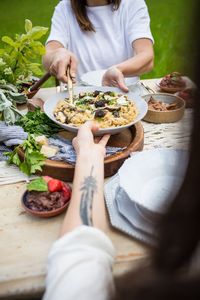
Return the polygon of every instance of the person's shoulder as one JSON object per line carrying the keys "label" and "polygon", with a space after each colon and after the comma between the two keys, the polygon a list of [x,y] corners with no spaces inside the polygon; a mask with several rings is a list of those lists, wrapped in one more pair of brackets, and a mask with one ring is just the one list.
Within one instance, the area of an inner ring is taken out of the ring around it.
{"label": "person's shoulder", "polygon": [[129,10],[136,10],[140,7],[146,5],[144,0],[121,0],[121,5],[120,3],[121,8]]}
{"label": "person's shoulder", "polygon": [[67,8],[71,7],[71,3],[70,0],[63,0],[59,1],[59,2],[56,7],[60,9],[63,9],[67,7]]}

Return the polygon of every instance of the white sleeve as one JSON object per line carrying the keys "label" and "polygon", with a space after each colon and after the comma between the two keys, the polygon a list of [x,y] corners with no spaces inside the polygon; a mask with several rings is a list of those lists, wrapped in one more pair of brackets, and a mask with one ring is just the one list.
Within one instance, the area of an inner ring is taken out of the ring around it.
{"label": "white sleeve", "polygon": [[46,289],[43,300],[73,300],[77,299],[86,300],[106,300],[110,298],[114,290],[114,285],[113,280],[112,269],[115,253],[113,246],[109,238],[101,231],[92,227],[85,226],[81,226],[67,234],[55,242],[50,252],[48,259],[48,269],[46,283]]}
{"label": "white sleeve", "polygon": [[153,43],[154,41],[153,36],[152,36],[150,28],[150,19],[147,6],[144,0],[133,0],[135,1],[129,0],[128,10],[127,31],[130,44],[134,41],[141,38],[146,38],[151,39]]}
{"label": "white sleeve", "polygon": [[50,34],[46,42],[47,43],[50,41],[57,41],[61,43],[65,48],[67,48],[69,43],[69,34],[68,29],[69,31],[68,20],[69,22],[68,17],[67,11],[68,7],[65,1],[60,1],[58,5],[56,7],[54,11],[54,13],[51,20],[51,27]]}

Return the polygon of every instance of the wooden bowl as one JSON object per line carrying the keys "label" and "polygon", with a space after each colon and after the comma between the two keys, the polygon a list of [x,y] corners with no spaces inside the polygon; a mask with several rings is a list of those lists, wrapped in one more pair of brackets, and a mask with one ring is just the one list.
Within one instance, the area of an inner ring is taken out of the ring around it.
{"label": "wooden bowl", "polygon": [[179,97],[171,94],[158,93],[154,94],[148,94],[142,97],[148,102],[152,96],[154,100],[163,102],[168,104],[176,102],[178,106],[178,108],[173,110],[167,111],[159,111],[148,109],[148,111],[146,115],[143,119],[145,121],[153,123],[171,123],[179,121],[183,116],[184,115],[185,105],[185,101]]}
{"label": "wooden bowl", "polygon": [[[121,166],[125,160],[125,159],[129,157],[132,152],[136,151],[140,151],[143,149],[144,137],[143,125],[139,122],[134,125],[126,129],[118,134],[111,136],[107,146],[125,148],[124,150],[115,154],[105,158],[104,163],[104,176],[109,177],[115,174]],[[73,181],[75,166],[66,162],[47,159],[42,169],[42,173],[37,173],[40,175],[47,175],[57,179],[69,182]],[[72,140],[75,134],[67,131],[64,131],[59,134],[63,137]],[[18,149],[18,153],[21,160],[25,157],[22,149]]]}
{"label": "wooden bowl", "polygon": [[26,190],[22,197],[21,202],[22,206],[27,213],[34,216],[42,218],[47,218],[56,216],[60,214],[65,211],[69,204],[69,201],[63,206],[57,209],[50,211],[35,211],[31,209],[26,206],[26,199],[28,195],[29,191],[27,190]]}

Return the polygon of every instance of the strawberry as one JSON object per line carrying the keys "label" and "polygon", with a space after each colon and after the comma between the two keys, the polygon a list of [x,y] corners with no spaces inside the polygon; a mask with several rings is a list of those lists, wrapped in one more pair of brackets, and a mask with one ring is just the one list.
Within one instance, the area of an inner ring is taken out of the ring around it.
{"label": "strawberry", "polygon": [[48,188],[49,192],[53,192],[62,191],[63,189],[63,184],[60,180],[54,179],[52,179],[48,181]]}
{"label": "strawberry", "polygon": [[63,183],[62,191],[64,203],[68,202],[70,200],[71,196],[71,189],[69,185]]}

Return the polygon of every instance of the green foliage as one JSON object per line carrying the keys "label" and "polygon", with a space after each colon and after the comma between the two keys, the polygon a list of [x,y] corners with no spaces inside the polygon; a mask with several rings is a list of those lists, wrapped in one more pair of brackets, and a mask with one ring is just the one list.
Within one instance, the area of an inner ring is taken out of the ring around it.
{"label": "green foliage", "polygon": [[1,121],[5,121],[6,124],[14,124],[18,119],[18,118],[22,116],[20,112],[16,109],[16,104],[19,104],[26,103],[27,99],[26,95],[18,93],[17,88],[11,84],[3,85],[0,84],[0,119]]}
{"label": "green foliage", "polygon": [[40,108],[36,108],[33,112],[29,111],[26,115],[22,116],[15,124],[21,126],[24,130],[25,132],[32,133],[36,135],[44,135],[48,137],[49,137],[58,132],[61,131],[61,127],[59,126],[49,119],[47,115],[43,112],[42,112]]}
{"label": "green foliage", "polygon": [[0,50],[0,83],[5,83],[7,82],[15,84],[21,83],[23,81],[28,81],[31,75],[40,76],[43,74],[40,63],[38,63],[39,58],[45,53],[45,48],[39,40],[47,33],[48,29],[49,28],[38,26],[33,27],[31,20],[25,19],[25,33],[21,34],[16,34],[14,39],[8,36],[3,36],[1,40],[5,46]]}
{"label": "green foliage", "polygon": [[[8,158],[8,163],[17,165],[21,171],[27,175],[35,174],[37,170],[38,171],[42,171],[42,167],[46,158],[41,152],[40,154],[41,145],[37,144],[34,138],[34,135],[29,135],[27,140],[24,141],[23,144],[18,146],[11,152],[4,153]],[[18,154],[18,149],[22,148],[24,152],[24,159],[25,160],[21,161]]]}
{"label": "green foliage", "polygon": [[37,178],[32,181],[27,185],[27,189],[30,191],[35,191],[44,192],[48,191],[48,186],[46,181],[41,177]]}

